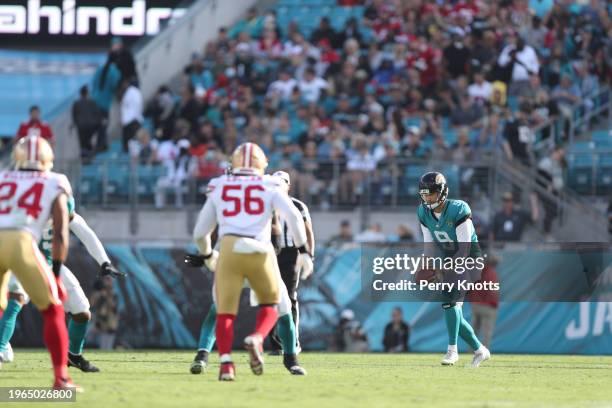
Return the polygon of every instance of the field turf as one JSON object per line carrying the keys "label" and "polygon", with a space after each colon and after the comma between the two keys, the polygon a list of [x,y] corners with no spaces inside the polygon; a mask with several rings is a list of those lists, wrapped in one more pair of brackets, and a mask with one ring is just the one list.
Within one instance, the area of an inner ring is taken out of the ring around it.
{"label": "field turf", "polygon": [[[193,353],[185,351],[129,351],[109,352],[87,351],[86,356],[103,370],[97,374],[85,374],[71,368],[70,372],[74,380],[85,388],[85,393],[77,395],[77,403],[61,404],[70,407],[104,408],[125,407],[290,407],[335,407],[510,407],[519,406],[542,407],[612,407],[612,357],[543,355],[495,355],[479,369],[466,368],[471,356],[463,353],[458,366],[440,367],[441,354],[345,354],[303,353],[300,360],[308,370],[308,377],[292,377],[284,368],[280,357],[267,356],[264,376],[256,377],[249,370],[245,353],[236,354],[237,380],[234,384],[217,382],[218,358],[212,355],[209,371],[201,375],[191,375],[188,370]],[[5,364],[0,373],[0,387],[33,386],[51,386],[51,374],[49,356],[41,350],[16,349],[14,363]],[[2,406],[48,407],[56,405],[48,403],[6,404]]]}

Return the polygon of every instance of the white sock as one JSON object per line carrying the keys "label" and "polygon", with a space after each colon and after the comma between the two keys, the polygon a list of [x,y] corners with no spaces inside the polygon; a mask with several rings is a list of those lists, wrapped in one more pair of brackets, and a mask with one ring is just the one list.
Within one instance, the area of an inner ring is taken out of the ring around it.
{"label": "white sock", "polygon": [[457,353],[458,352],[457,347],[457,345],[448,345],[448,351],[451,352]]}
{"label": "white sock", "polygon": [[481,344],[481,345],[476,351],[475,349],[475,353],[479,354],[483,353],[486,349],[486,347],[485,346]]}
{"label": "white sock", "polygon": [[223,363],[232,362],[231,355],[229,354],[224,354],[220,356],[220,362]]}

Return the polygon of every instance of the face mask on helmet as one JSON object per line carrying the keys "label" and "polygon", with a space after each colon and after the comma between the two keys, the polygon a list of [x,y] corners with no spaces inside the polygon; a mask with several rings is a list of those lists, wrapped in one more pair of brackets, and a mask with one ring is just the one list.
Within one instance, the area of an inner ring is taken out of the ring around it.
{"label": "face mask on helmet", "polygon": [[[421,186],[419,190],[419,194],[422,204],[426,207],[431,210],[435,209],[445,202],[448,194],[448,189],[447,184],[443,183],[427,187],[428,186]],[[437,199],[433,202],[428,202],[427,197],[431,195],[437,193]]]}

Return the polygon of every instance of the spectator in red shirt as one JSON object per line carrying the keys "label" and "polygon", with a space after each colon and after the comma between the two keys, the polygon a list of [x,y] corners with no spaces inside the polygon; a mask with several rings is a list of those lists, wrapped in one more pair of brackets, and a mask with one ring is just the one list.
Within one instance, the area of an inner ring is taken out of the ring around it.
{"label": "spectator in red shirt", "polygon": [[26,122],[22,122],[17,132],[15,140],[18,140],[24,137],[31,135],[36,135],[40,136],[45,139],[53,145],[54,145],[54,137],[50,127],[47,123],[40,121],[40,108],[35,105],[29,109],[30,115],[30,119]]}
{"label": "spectator in red shirt", "polygon": [[[481,339],[484,345],[489,348],[493,336],[499,305],[499,291],[490,290],[470,291],[467,296],[467,300],[471,303],[472,313],[471,324],[479,339]],[[496,257],[490,256],[482,272],[482,278],[478,281],[499,283],[499,280],[495,268],[498,262]]]}

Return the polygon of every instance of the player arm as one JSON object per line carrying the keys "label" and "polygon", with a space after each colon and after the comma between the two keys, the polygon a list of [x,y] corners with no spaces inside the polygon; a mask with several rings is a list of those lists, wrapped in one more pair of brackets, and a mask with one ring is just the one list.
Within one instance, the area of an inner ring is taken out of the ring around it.
{"label": "player arm", "polygon": [[271,231],[271,241],[274,247],[277,252],[280,250],[280,238],[282,233],[279,220],[278,218],[278,214],[274,211],[272,216]]}
{"label": "player arm", "polygon": [[431,234],[431,233],[428,228],[421,224],[421,229],[423,236],[423,240],[425,243],[429,243],[433,242],[433,237]]}
{"label": "player arm", "polygon": [[217,223],[216,220],[215,208],[212,199],[208,198],[206,202],[199,214],[196,223],[193,233],[193,238],[199,250],[202,255],[207,255],[212,253],[211,239],[211,235]]}
{"label": "player arm", "polygon": [[312,257],[314,257],[315,249],[315,242],[313,229],[312,224],[310,220],[305,220],[304,223],[306,232],[308,248]]}
{"label": "player arm", "polygon": [[423,235],[424,249],[423,254],[426,258],[430,258],[435,256],[435,252],[433,236],[428,228],[422,224],[420,224],[422,233]]}
{"label": "player arm", "polygon": [[309,211],[305,204],[302,204],[301,214],[303,218],[306,232],[307,242],[310,253],[312,257],[314,257],[315,249],[315,243],[314,232],[310,215]]}
{"label": "player arm", "polygon": [[288,196],[288,195],[283,192],[277,191],[273,197],[273,207],[279,211],[282,217],[286,220],[289,230],[293,237],[295,246],[299,248],[307,244],[307,237],[304,222],[301,214],[294,205]]}
{"label": "player arm", "polygon": [[73,218],[69,225],[70,229],[85,246],[88,252],[96,261],[100,265],[111,262],[102,244],[96,234],[87,223],[80,215],[75,213]]}
{"label": "player arm", "polygon": [[456,226],[456,234],[459,248],[454,257],[466,257],[469,255],[471,248],[471,240],[475,229],[471,218],[471,214],[468,214],[464,219],[459,221],[459,222]]}
{"label": "player arm", "polygon": [[68,232],[68,218],[67,195],[63,192],[58,195],[53,204],[52,209],[53,230],[52,243],[52,248],[53,270],[57,277],[62,263],[65,262],[67,256],[69,243]]}

